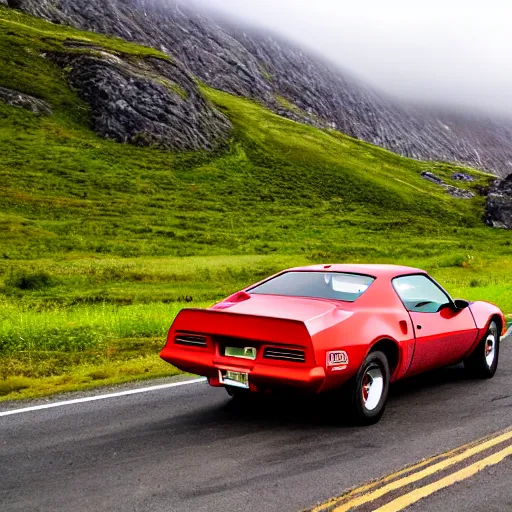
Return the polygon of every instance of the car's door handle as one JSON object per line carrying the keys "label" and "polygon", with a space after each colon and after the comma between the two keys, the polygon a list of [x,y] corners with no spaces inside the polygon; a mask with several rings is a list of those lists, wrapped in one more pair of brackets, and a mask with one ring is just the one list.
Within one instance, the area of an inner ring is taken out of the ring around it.
{"label": "car's door handle", "polygon": [[417,329],[420,330],[422,329],[422,326],[421,325],[417,325]]}

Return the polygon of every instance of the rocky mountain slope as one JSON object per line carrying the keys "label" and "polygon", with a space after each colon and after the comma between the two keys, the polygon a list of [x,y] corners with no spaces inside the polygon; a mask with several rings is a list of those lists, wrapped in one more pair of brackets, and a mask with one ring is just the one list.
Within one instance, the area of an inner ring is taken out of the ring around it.
{"label": "rocky mountain slope", "polygon": [[205,13],[200,13],[174,0],[10,0],[6,0],[9,5],[52,21],[119,37],[152,46],[174,57],[205,83],[221,90],[257,100],[281,115],[313,125],[333,128],[363,140],[382,146],[402,155],[420,159],[458,162],[506,176],[512,172],[512,121],[487,119],[474,115],[466,115],[399,104],[378,94],[330,65],[285,42],[268,35],[257,34]]}
{"label": "rocky mountain slope", "polygon": [[56,52],[49,56],[67,71],[68,82],[91,107],[93,128],[100,135],[115,140],[143,146],[155,146],[166,149],[185,150],[214,149],[227,139],[231,130],[231,123],[221,114],[206,102],[192,78],[173,62],[153,57],[138,60],[123,58],[90,45],[79,44],[81,51],[76,53]]}
{"label": "rocky mountain slope", "polygon": [[512,229],[512,173],[506,178],[496,182],[488,194],[486,204],[486,221],[489,225],[497,228]]}

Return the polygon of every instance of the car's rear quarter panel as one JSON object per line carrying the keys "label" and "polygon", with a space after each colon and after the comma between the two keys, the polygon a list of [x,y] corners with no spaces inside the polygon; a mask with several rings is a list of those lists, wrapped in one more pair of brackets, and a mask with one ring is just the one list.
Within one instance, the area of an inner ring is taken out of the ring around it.
{"label": "car's rear quarter panel", "polygon": [[411,363],[414,351],[415,340],[413,326],[409,315],[392,287],[390,278],[382,277],[377,279],[365,293],[354,303],[346,305],[343,309],[333,313],[328,322],[324,319],[319,322],[308,322],[308,328],[312,334],[314,348],[318,364],[326,364],[326,352],[334,350],[345,350],[349,358],[347,368],[341,371],[326,367],[326,382],[322,390],[324,391],[338,387],[356,374],[367,355],[378,343],[384,340],[389,340],[395,344],[399,355],[397,365],[393,368],[392,380],[397,380],[405,374]]}
{"label": "car's rear quarter panel", "polygon": [[[404,375],[411,363],[414,350],[414,336],[410,318],[399,309],[391,311],[387,309],[377,310],[358,310],[342,323],[335,324],[313,336],[313,341],[317,361],[326,364],[326,355],[328,351],[342,350],[346,351],[349,359],[347,368],[341,371],[326,366],[326,383],[323,390],[327,390],[338,387],[356,374],[369,352],[381,341],[388,340],[395,344],[399,355],[397,364],[393,369],[393,381]],[[401,321],[404,329],[399,326]]]}

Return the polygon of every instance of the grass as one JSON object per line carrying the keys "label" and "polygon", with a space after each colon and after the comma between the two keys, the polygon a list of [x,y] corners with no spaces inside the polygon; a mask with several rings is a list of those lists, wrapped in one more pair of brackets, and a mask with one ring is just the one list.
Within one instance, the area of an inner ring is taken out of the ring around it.
{"label": "grass", "polygon": [[78,390],[108,384],[174,375],[180,372],[157,359],[170,324],[183,305],[176,303],[169,304],[157,303],[122,306],[110,304],[64,307],[45,304],[45,309],[35,312],[33,307],[24,308],[21,304],[4,303],[0,305],[0,401],[12,398],[32,398],[58,392]]}
{"label": "grass", "polygon": [[148,356],[149,357],[140,357],[124,362],[114,361],[106,363],[82,364],[64,374],[44,377],[27,377],[11,376],[0,380],[0,402],[11,400],[33,399],[59,393],[88,390],[100,387],[147,380],[163,377],[169,377],[182,373],[157,358]]}
{"label": "grass", "polygon": [[[184,306],[203,307],[256,279],[285,267],[307,263],[307,257],[268,255],[261,256],[170,258],[151,259],[139,258],[130,260],[116,259],[99,261],[101,281],[105,291],[110,290],[103,303],[79,302],[74,304],[63,301],[77,284],[74,279],[83,277],[83,269],[96,268],[97,261],[75,260],[72,266],[53,266],[52,279],[69,279],[69,288],[62,284],[59,292],[42,289],[33,290],[16,301],[6,301],[0,304],[0,395],[0,400],[39,397],[49,393],[83,389],[102,385],[176,374],[176,370],[158,360],[158,354],[163,345],[168,327],[179,310]],[[512,287],[510,281],[512,258],[501,258],[491,261],[482,256],[472,257],[461,255],[423,259],[388,260],[392,262],[405,263],[428,269],[448,290],[454,297],[463,297],[470,300],[487,300],[500,305],[512,322]],[[173,297],[191,292],[190,303],[175,303]],[[93,285],[82,282],[79,290],[89,290]],[[107,269],[117,269],[114,274]],[[131,280],[136,274],[138,281]]]}
{"label": "grass", "polygon": [[234,135],[227,147],[215,153],[171,153],[149,148],[137,148],[101,139],[90,130],[88,108],[67,85],[65,74],[43,55],[49,51],[63,51],[66,38],[81,40],[134,59],[164,55],[154,50],[52,24],[0,7],[0,85],[33,95],[51,104],[54,115],[42,118],[18,108],[0,105],[0,400],[33,397],[53,392],[176,373],[175,369],[157,360],[166,331],[178,310],[185,305],[204,306],[284,267],[321,262],[382,262],[406,264],[428,269],[457,297],[490,300],[512,315],[512,237],[510,232],[488,228],[482,223],[484,198],[478,195],[472,200],[458,200],[420,176],[423,169],[432,171],[451,184],[451,173],[461,170],[475,177],[476,182],[462,185],[476,191],[493,179],[487,174],[440,162],[417,162],[332,131],[322,131],[278,117],[255,103],[204,87],[201,93],[228,116],[234,125]]}
{"label": "grass", "polygon": [[298,107],[288,100],[282,96],[277,95],[276,98],[277,102],[285,109],[297,114],[304,114]]}
{"label": "grass", "polygon": [[127,338],[149,338],[158,336],[163,340],[171,322],[184,305],[177,303],[171,304],[157,303],[120,306],[105,303],[101,305],[84,305],[76,307],[55,307],[40,311],[33,311],[31,307],[26,309],[19,305],[14,306],[7,304],[0,308],[0,354],[19,354],[23,352],[30,353],[43,349],[47,351],[68,353],[85,352],[102,348],[107,352],[112,351],[110,341]]}

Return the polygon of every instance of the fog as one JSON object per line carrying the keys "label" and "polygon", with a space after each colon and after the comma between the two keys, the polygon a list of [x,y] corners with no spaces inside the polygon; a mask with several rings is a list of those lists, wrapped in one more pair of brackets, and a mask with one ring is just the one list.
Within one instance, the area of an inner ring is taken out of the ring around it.
{"label": "fog", "polygon": [[209,7],[230,15],[250,25],[266,28],[324,56],[381,91],[403,99],[450,105],[512,115],[512,66],[510,53],[512,49],[512,2],[492,0],[481,2],[474,0],[432,0],[420,3],[409,0],[363,0],[359,1],[327,0],[201,0]]}

